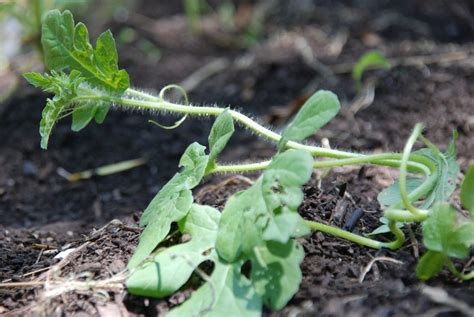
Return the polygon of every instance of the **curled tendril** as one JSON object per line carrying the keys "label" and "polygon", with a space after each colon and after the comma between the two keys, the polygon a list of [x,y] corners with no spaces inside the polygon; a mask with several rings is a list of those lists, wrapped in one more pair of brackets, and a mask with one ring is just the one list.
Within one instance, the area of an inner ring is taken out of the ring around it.
{"label": "curled tendril", "polygon": [[[174,89],[176,90],[183,96],[184,102],[186,106],[190,106],[188,96],[185,90],[180,86],[175,84],[171,84],[166,86],[162,88],[159,94],[159,98],[163,100],[165,100],[165,95],[168,90]],[[182,118],[177,121],[172,125],[169,126],[163,125],[153,120],[149,120],[148,122],[156,125],[164,129],[170,130],[179,127],[186,119],[188,115],[189,114],[185,114]]]}

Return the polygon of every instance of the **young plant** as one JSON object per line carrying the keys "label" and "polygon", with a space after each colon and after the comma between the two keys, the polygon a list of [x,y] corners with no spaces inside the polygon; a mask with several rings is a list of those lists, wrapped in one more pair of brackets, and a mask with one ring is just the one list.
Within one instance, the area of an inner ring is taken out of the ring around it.
{"label": "young plant", "polygon": [[384,69],[389,70],[392,66],[388,60],[378,51],[369,51],[362,55],[354,66],[352,71],[352,75],[354,82],[355,80],[357,90],[360,91],[362,87],[362,78],[366,70],[373,69]]}
{"label": "young plant", "polygon": [[[194,272],[204,281],[186,302],[170,311],[169,316],[186,316],[191,315],[222,316],[230,311],[241,316],[260,316],[264,305],[272,309],[283,308],[298,289],[301,278],[300,264],[305,254],[297,239],[313,230],[325,232],[374,249],[386,248],[395,250],[403,245],[405,238],[401,225],[405,223],[422,223],[424,241],[428,251],[419,263],[418,274],[423,279],[431,277],[445,264],[461,279],[472,279],[473,273],[458,273],[449,257],[466,257],[473,242],[473,218],[464,219],[463,225],[455,223],[456,212],[447,202],[454,189],[457,172],[455,138],[444,154],[422,136],[422,125],[416,126],[402,153],[359,154],[299,143],[330,121],[340,109],[338,98],[329,91],[318,91],[307,101],[291,123],[279,134],[259,124],[241,113],[231,109],[195,106],[169,102],[164,97],[165,91],[178,87],[166,86],[158,97],[130,88],[128,74],[119,68],[114,40],[109,30],[98,37],[95,48],[90,44],[86,27],[81,22],[75,25],[71,13],[55,11],[48,12],[42,30],[42,42],[50,74],[26,73],[25,78],[32,84],[54,94],[47,102],[40,125],[41,145],[45,150],[54,125],[62,118],[72,114],[72,130],[79,131],[94,119],[99,123],[103,121],[111,105],[119,109],[138,109],[180,114],[186,116],[201,115],[217,117],[208,138],[208,148],[195,142],[187,147],[179,163],[180,169],[151,201],[141,217],[140,225],[144,227],[137,249],[128,264],[130,274],[126,284],[130,293],[154,297],[169,296],[183,287]],[[336,227],[302,219],[297,210],[304,197],[300,187],[310,179],[313,168],[323,168],[356,164],[374,164],[400,168],[399,181],[378,197],[386,207],[384,214],[388,229],[395,237],[393,241],[384,242],[352,233]],[[192,191],[208,174],[259,171],[264,171],[251,187],[232,196],[222,212],[194,202]],[[233,134],[235,122],[276,144],[278,152],[271,160],[247,164],[225,165],[218,163],[217,158]],[[473,172],[471,167],[462,188],[462,201],[466,209],[473,211]],[[163,246],[170,234],[192,238],[170,246]],[[412,148],[419,138],[428,146],[412,153]],[[202,263],[212,266],[212,270],[201,270]],[[170,233],[174,223],[178,229]]]}

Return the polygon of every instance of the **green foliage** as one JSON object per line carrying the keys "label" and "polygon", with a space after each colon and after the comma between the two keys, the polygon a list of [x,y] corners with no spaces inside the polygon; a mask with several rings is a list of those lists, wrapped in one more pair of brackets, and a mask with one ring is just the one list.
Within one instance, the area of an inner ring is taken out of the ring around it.
{"label": "green foliage", "polygon": [[[74,24],[73,15],[67,10],[62,13],[57,10],[52,10],[45,15],[42,27],[42,39],[45,61],[51,71],[51,75],[45,74],[28,73],[24,75],[30,83],[48,92],[56,94],[53,98],[48,100],[44,110],[40,127],[40,133],[42,138],[41,147],[46,150],[50,134],[55,124],[62,116],[72,114],[72,131],[78,131],[88,125],[93,118],[98,124],[103,122],[110,107],[108,101],[90,96],[88,101],[78,96],[86,92],[98,97],[105,92],[110,96],[118,96],[123,94],[130,84],[127,71],[118,69],[118,58],[114,40],[110,31],[103,32],[97,40],[95,50],[90,43],[87,29],[83,23]],[[69,70],[69,75],[63,72]]]}
{"label": "green foliage", "polygon": [[[441,252],[451,257],[462,258],[467,257],[469,245],[471,243],[470,239],[465,240],[463,226],[458,227],[456,223],[456,210],[447,203],[438,203],[432,208],[430,216],[423,224],[423,240],[424,244],[429,250]],[[472,233],[474,239],[474,229]]]}
{"label": "green foliage", "polygon": [[46,14],[43,22],[42,31],[42,42],[46,63],[51,70],[61,71],[67,68],[79,71],[91,86],[113,93],[121,94],[129,87],[129,78],[127,72],[118,68],[118,58],[114,39],[111,32],[107,31],[101,34],[97,39],[95,49],[90,43],[87,27],[82,23],[74,24],[74,20],[71,12],[66,10],[62,13],[58,10],[52,10]]}
{"label": "green foliage", "polygon": [[188,215],[179,222],[180,233],[191,235],[191,241],[176,245],[157,253],[153,260],[144,264],[142,268],[135,271],[127,281],[127,287],[130,292],[139,295],[155,297],[162,297],[167,296],[175,292],[184,285],[196,268],[205,261],[212,261],[214,265],[213,273],[203,286],[193,293],[190,299],[180,306],[170,312],[170,316],[187,316],[197,312],[204,313],[208,316],[220,316],[225,311],[239,312],[241,316],[261,316],[261,300],[257,295],[248,279],[240,273],[243,262],[227,263],[222,261],[213,250],[217,233],[220,212],[208,206],[193,205]]}
{"label": "green foliage", "polygon": [[[396,180],[393,184],[386,188],[378,195],[377,199],[380,204],[384,206],[390,206],[398,203],[402,201],[402,200],[399,188],[399,180]],[[419,178],[407,178],[406,185],[408,194],[417,188],[422,184],[424,180]]]}
{"label": "green foliage", "polygon": [[128,267],[133,268],[143,262],[166,236],[170,230],[171,224],[184,218],[191,208],[193,201],[192,189],[198,185],[204,175],[208,160],[208,156],[204,154],[205,147],[197,143],[193,143],[187,148],[180,161],[180,165],[183,169],[170,180],[153,199],[145,210],[140,221],[140,225],[146,226],[140,237],[140,241],[136,251],[129,262]]}
{"label": "green foliage", "polygon": [[418,154],[431,160],[437,165],[437,179],[433,188],[425,199],[424,203],[422,204],[422,208],[428,208],[437,202],[447,201],[456,188],[456,184],[457,176],[460,170],[459,165],[456,161],[456,149],[457,133],[455,132],[452,140],[444,153],[433,147],[422,149],[413,153]]}
{"label": "green foliage", "polygon": [[314,133],[334,118],[340,109],[340,104],[336,95],[332,92],[321,90],[316,93],[308,99],[290,124],[286,127],[282,133],[282,136],[278,146],[279,150],[283,149],[288,141],[300,141],[305,139]]}
{"label": "green foliage", "polygon": [[198,315],[203,316],[216,317],[225,316],[231,314],[237,316],[254,317],[261,316],[261,299],[256,293],[250,282],[241,272],[243,262],[227,263],[216,257],[214,259],[214,270],[207,283],[200,287],[186,302],[169,312],[167,316],[177,317]]}
{"label": "green foliage", "polygon": [[218,116],[213,126],[209,135],[208,141],[210,150],[209,159],[209,168],[211,168],[215,165],[215,161],[217,157],[225,147],[227,143],[235,131],[232,117],[228,110],[226,110]]}
{"label": "green foliage", "polygon": [[243,254],[250,254],[256,246],[261,244],[265,241],[274,241],[286,244],[291,237],[300,236],[309,232],[296,210],[304,197],[300,187],[310,179],[312,168],[312,157],[305,151],[289,151],[276,156],[260,178],[248,189],[239,193],[229,200],[223,212],[217,242],[217,249],[221,257],[228,261],[233,261]]}
{"label": "green foliage", "polygon": [[474,217],[474,165],[471,165],[468,170],[465,176],[463,183],[461,187],[461,192],[460,196],[462,205],[471,213],[471,217]]}
{"label": "green foliage", "polygon": [[[453,139],[444,154],[431,144],[429,148],[424,148],[414,152],[414,154],[431,160],[437,167],[436,181],[432,189],[427,194],[421,208],[429,208],[436,202],[447,201],[456,188],[456,183],[457,175],[459,172],[459,166],[456,160],[456,148],[455,143],[457,139],[457,134],[454,132]],[[377,198],[380,204],[386,206],[396,205],[402,201],[399,189],[399,182],[397,179],[393,184],[382,191]],[[408,193],[410,193],[420,186],[424,180],[419,178],[409,178],[407,180],[406,185]]]}
{"label": "green foliage", "polygon": [[304,257],[304,251],[300,244],[294,240],[290,240],[284,244],[271,241],[266,242],[265,246],[256,247],[252,260],[251,280],[257,293],[261,296],[265,304],[269,307],[276,310],[282,309],[298,290],[302,275],[299,265],[302,261]]}
{"label": "green foliage", "polygon": [[[194,315],[221,316],[231,312],[241,316],[261,316],[263,305],[278,310],[284,307],[298,289],[302,274],[299,266],[304,256],[303,249],[296,239],[309,232],[309,226],[375,248],[391,248],[402,245],[404,238],[403,231],[394,229],[414,219],[409,213],[415,213],[417,206],[424,209],[418,221],[423,223],[423,242],[428,250],[418,263],[417,274],[423,280],[433,277],[446,265],[453,271],[451,257],[462,259],[467,257],[474,242],[473,200],[474,180],[474,166],[469,169],[461,189],[461,202],[471,213],[471,218],[465,219],[447,202],[455,188],[459,167],[456,162],[456,133],[444,154],[422,136],[427,147],[412,154],[409,160],[430,169],[430,188],[421,188],[421,178],[407,179],[407,190],[412,193],[417,189],[422,200],[409,210],[397,210],[402,206],[398,181],[381,193],[378,198],[381,204],[398,213],[396,218],[388,212],[381,221],[384,225],[371,234],[391,231],[397,236],[395,241],[386,243],[359,236],[328,225],[305,221],[297,211],[304,197],[301,187],[310,179],[314,162],[309,151],[291,149],[283,152],[286,147],[310,149],[323,155],[325,150],[320,147],[296,145],[288,141],[302,141],[330,121],[340,109],[338,98],[328,91],[319,91],[310,98],[283,132],[278,147],[278,153],[270,162],[233,166],[218,166],[217,159],[234,133],[234,118],[253,130],[275,141],[279,138],[249,118],[230,110],[209,108],[175,104],[164,101],[163,93],[173,85],[165,87],[158,98],[130,89],[127,72],[118,69],[114,39],[109,31],[98,37],[95,48],[89,43],[88,32],[82,23],[75,25],[70,12],[51,11],[47,14],[43,28],[43,44],[48,65],[52,68],[50,74],[26,73],[25,77],[30,83],[55,96],[48,100],[40,123],[41,145],[45,149],[54,124],[61,118],[72,113],[73,119],[72,130],[80,130],[93,119],[100,123],[105,117],[111,102],[121,106],[173,111],[183,114],[219,114],[208,137],[209,153],[203,145],[195,143],[188,146],[179,163],[180,170],[163,186],[144,211],[140,223],[144,228],[136,251],[128,265],[131,276],[127,282],[128,290],[133,294],[155,297],[165,297],[194,282],[193,276],[199,276],[203,283],[186,302],[170,311],[169,316],[185,316]],[[235,194],[229,198],[222,213],[212,207],[194,204],[193,190],[207,174],[224,171],[263,168],[263,173],[250,187]],[[348,164],[337,159],[357,158],[359,163],[362,155],[328,150],[325,155],[335,158],[333,167]],[[400,155],[391,152],[388,160],[376,162],[390,166],[402,160]],[[471,276],[455,273],[459,277],[468,280]],[[175,224],[178,230],[170,234],[171,229]]]}
{"label": "green foliage", "polygon": [[162,297],[170,295],[177,291],[189,278],[197,266],[203,262],[212,258],[211,254],[206,255],[206,251],[213,248],[217,234],[220,212],[215,209],[208,206],[204,206],[193,204],[189,212],[179,223],[179,229],[182,234],[187,234],[191,235],[191,241],[176,245],[158,252],[151,261],[147,262],[140,268],[131,275],[127,282],[127,287],[130,292],[138,295],[154,297]]}
{"label": "green foliage", "polygon": [[[187,315],[190,309],[208,312],[210,316],[217,316],[230,307],[243,316],[260,315],[262,302],[272,309],[282,309],[297,290],[301,279],[301,272],[299,266],[305,254],[299,243],[291,238],[308,232],[302,229],[303,221],[296,211],[302,199],[301,185],[310,179],[312,160],[308,153],[303,151],[289,151],[276,156],[261,178],[252,186],[230,198],[222,214],[209,206],[191,205],[185,215],[173,207],[168,207],[153,215],[145,213],[142,217],[150,227],[150,221],[156,221],[169,232],[170,222],[179,221],[179,232],[191,235],[191,241],[160,250],[156,254],[151,260],[143,262],[144,255],[148,256],[162,239],[161,229],[156,228],[144,238],[146,228],[141,238],[140,245],[128,267],[136,268],[126,284],[131,293],[147,296],[162,297],[172,294],[185,284],[192,273],[203,262],[211,260],[214,264],[214,270],[203,286],[194,293],[188,301],[171,312],[171,316]],[[251,262],[250,279],[241,273],[242,266],[247,261]],[[165,188],[157,195],[164,195]],[[215,125],[219,126],[223,122],[219,120]],[[224,130],[220,135],[227,135]]]}
{"label": "green foliage", "polygon": [[449,259],[445,254],[441,252],[433,251],[429,250],[422,256],[416,268],[416,275],[422,280],[427,280],[437,275],[443,268]]}
{"label": "green foliage", "polygon": [[362,86],[362,77],[366,70],[375,68],[380,69],[390,69],[391,65],[389,61],[378,51],[369,51],[362,55],[357,62],[353,68],[352,72],[352,76],[356,84],[358,90],[360,90]]}
{"label": "green foliage", "polygon": [[[368,236],[375,236],[381,234],[388,233],[391,231],[388,225],[389,221],[386,217],[380,217],[380,219],[379,219],[382,224],[382,225],[378,227],[371,232],[366,235]],[[403,223],[397,223],[397,227],[400,228],[404,227]]]}
{"label": "green foliage", "polygon": [[474,243],[474,222],[472,218],[460,224],[457,215],[457,211],[446,202],[441,202],[434,205],[431,211],[430,216],[423,224],[423,243],[429,251],[424,255],[417,267],[417,276],[422,279],[426,280],[436,275],[442,268],[445,264],[449,262],[451,257],[462,259],[468,257],[470,248]]}
{"label": "green foliage", "polygon": [[24,74],[25,79],[34,86],[40,87],[47,92],[54,93],[55,95],[52,99],[48,99],[45,107],[42,113],[42,118],[40,124],[41,146],[43,149],[47,149],[49,138],[55,124],[63,113],[74,105],[74,99],[77,95],[79,86],[84,80],[78,71],[73,70],[70,75],[66,75],[65,73],[52,71],[51,75],[47,74],[43,75],[35,73],[28,73]]}

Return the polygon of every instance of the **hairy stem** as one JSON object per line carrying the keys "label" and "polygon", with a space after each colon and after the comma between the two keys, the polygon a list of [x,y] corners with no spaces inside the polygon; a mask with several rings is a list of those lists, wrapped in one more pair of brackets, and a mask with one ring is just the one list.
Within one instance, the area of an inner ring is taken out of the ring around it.
{"label": "hairy stem", "polygon": [[[405,237],[403,233],[396,225],[396,221],[408,222],[413,221],[423,221],[428,216],[424,210],[419,210],[414,207],[412,202],[424,197],[432,188],[436,181],[437,167],[432,161],[425,157],[411,153],[411,149],[422,131],[422,126],[417,124],[405,147],[403,153],[361,154],[332,149],[290,141],[286,144],[287,148],[304,150],[316,157],[325,157],[330,158],[334,160],[316,160],[313,168],[324,168],[358,164],[373,164],[400,168],[400,189],[402,201],[392,206],[385,211],[385,216],[390,220],[389,227],[396,238],[394,242],[385,243],[357,235],[338,228],[315,222],[307,222],[313,230],[319,230],[369,247],[378,249],[383,247],[393,249],[399,248],[403,244]],[[122,97],[118,97],[100,94],[89,88],[81,88],[84,93],[76,97],[77,101],[83,100],[100,99],[116,105],[131,108],[146,109],[154,111],[161,111],[187,115],[217,116],[227,109],[223,108],[204,106],[192,106],[169,102],[163,99],[162,95],[158,97],[129,88]],[[234,120],[259,135],[276,143],[280,141],[281,135],[263,126],[240,112],[233,110],[228,110]],[[236,165],[217,165],[207,173],[244,172],[262,170],[269,165],[270,161]],[[406,176],[409,170],[424,174],[425,180],[420,186],[408,194],[406,188]],[[408,210],[401,210],[404,205]]]}

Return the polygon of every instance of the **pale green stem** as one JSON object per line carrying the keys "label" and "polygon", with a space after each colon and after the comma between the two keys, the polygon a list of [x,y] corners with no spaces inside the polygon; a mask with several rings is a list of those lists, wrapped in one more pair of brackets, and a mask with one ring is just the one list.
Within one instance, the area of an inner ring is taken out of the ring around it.
{"label": "pale green stem", "polygon": [[471,272],[466,274],[459,272],[455,266],[454,265],[451,259],[449,259],[447,263],[449,269],[451,273],[461,280],[465,281],[469,280],[474,279],[474,271]]}
{"label": "pale green stem", "polygon": [[[427,158],[415,155],[410,155],[412,146],[421,132],[421,128],[417,126],[414,132],[408,141],[403,154],[390,153],[367,155],[347,152],[310,145],[307,145],[292,141],[287,142],[287,148],[305,150],[315,156],[322,156],[336,159],[337,160],[314,161],[314,168],[320,168],[369,163],[396,167],[400,167],[401,179],[405,178],[405,182],[401,180],[402,203],[409,207],[409,212],[392,208],[386,214],[390,221],[389,226],[396,238],[394,242],[385,243],[357,235],[338,228],[311,221],[306,222],[314,230],[319,230],[373,248],[379,249],[383,247],[394,249],[399,248],[403,243],[405,239],[403,232],[396,225],[396,221],[403,221],[424,220],[427,216],[421,212],[412,212],[414,208],[410,200],[416,200],[428,193],[436,180],[436,166]],[[139,99],[131,99],[124,97],[115,97],[99,95],[92,91],[92,95],[81,95],[75,98],[76,101],[83,100],[98,99],[119,105],[144,109],[165,111],[184,114],[195,115],[217,116],[227,109],[214,107],[181,105],[169,102],[157,97],[132,89],[128,89],[125,94]],[[279,142],[282,136],[259,124],[243,114],[234,110],[228,110],[233,119],[256,133],[275,142]],[[209,172],[214,173],[254,171],[263,169],[269,165],[270,161],[256,163],[222,166],[216,166]],[[426,179],[419,187],[409,194],[406,191],[406,175],[408,168],[425,174]]]}
{"label": "pale green stem", "polygon": [[397,221],[389,220],[388,226],[391,232],[395,235],[396,239],[396,240],[393,241],[385,244],[385,247],[391,249],[391,250],[395,250],[401,247],[403,244],[405,240],[405,236],[401,229],[397,227],[396,222]]}
{"label": "pale green stem", "polygon": [[409,159],[410,154],[415,143],[419,136],[421,135],[423,127],[421,124],[417,124],[415,127],[406,144],[403,151],[400,169],[399,185],[401,198],[407,210],[411,212],[415,216],[420,214],[419,210],[413,206],[409,197],[406,186],[407,170],[407,163]]}
{"label": "pale green stem", "polygon": [[385,243],[368,238],[367,238],[339,228],[313,221],[305,221],[308,226],[309,226],[311,230],[324,232],[340,238],[342,238],[356,243],[362,245],[375,249],[380,249],[385,247]]}

